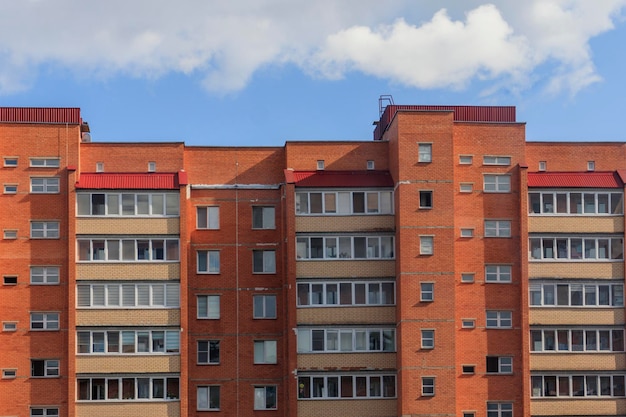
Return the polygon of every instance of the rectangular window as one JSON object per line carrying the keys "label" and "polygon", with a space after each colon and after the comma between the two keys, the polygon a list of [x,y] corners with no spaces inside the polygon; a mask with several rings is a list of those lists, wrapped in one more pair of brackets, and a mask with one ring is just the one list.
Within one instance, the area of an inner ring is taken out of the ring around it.
{"label": "rectangular window", "polygon": [[159,217],[175,217],[179,216],[179,193],[115,193],[111,192],[105,193],[91,193],[81,192],[76,194],[77,202],[77,216],[100,216],[115,217],[124,216]]}
{"label": "rectangular window", "polygon": [[30,183],[31,193],[54,194],[59,193],[60,187],[60,183],[59,178],[55,177],[30,177]]}
{"label": "rectangular window", "polygon": [[420,301],[425,302],[430,302],[434,301],[434,283],[430,282],[424,282],[420,283]]}
{"label": "rectangular window", "polygon": [[197,251],[197,273],[212,273],[216,274],[220,273],[220,251],[215,250],[206,251]]}
{"label": "rectangular window", "polygon": [[12,240],[17,239],[17,235],[18,231],[14,229],[5,229],[3,232],[3,238],[7,240]]}
{"label": "rectangular window", "polygon": [[502,311],[488,310],[486,313],[486,328],[512,328],[512,311]]}
{"label": "rectangular window", "polygon": [[487,402],[487,417],[513,417],[513,404],[509,402]]}
{"label": "rectangular window", "polygon": [[197,386],[197,410],[201,411],[204,410],[220,410],[220,386]]}
{"label": "rectangular window", "polygon": [[180,306],[180,284],[148,283],[135,284],[131,283],[119,284],[77,284],[77,307],[82,308],[95,308],[99,309],[108,308],[139,308],[143,309],[154,308],[175,308]]}
{"label": "rectangular window", "polygon": [[490,373],[509,374],[513,372],[512,363],[512,357],[504,356],[486,356],[486,372]]}
{"label": "rectangular window", "polygon": [[485,220],[484,225],[484,229],[485,237],[511,237],[511,221],[505,220]]}
{"label": "rectangular window", "polygon": [[220,364],[220,340],[207,340],[205,341],[197,341],[197,364]]}
{"label": "rectangular window", "polygon": [[33,239],[59,239],[59,221],[31,221],[30,226],[30,237]]}
{"label": "rectangular window", "polygon": [[3,276],[3,284],[6,285],[16,285],[18,281],[18,277],[16,276]]}
{"label": "rectangular window", "polygon": [[156,172],[156,163],[155,161],[152,161],[148,162],[148,172]]}
{"label": "rectangular window", "polygon": [[276,318],[276,295],[253,295],[253,319],[272,319]]}
{"label": "rectangular window", "polygon": [[505,156],[484,156],[483,159],[483,165],[504,165],[508,166],[511,165],[511,157]]}
{"label": "rectangular window", "polygon": [[434,330],[421,330],[421,348],[424,349],[433,349],[434,347]]}
{"label": "rectangular window", "polygon": [[531,397],[589,397],[598,399],[604,397],[625,397],[624,382],[625,378],[623,374],[618,375],[604,374],[580,374],[574,375],[531,375]]}
{"label": "rectangular window", "polygon": [[17,322],[2,322],[2,331],[7,332],[12,332],[17,330]]}
{"label": "rectangular window", "polygon": [[354,398],[358,399],[371,398],[394,398],[396,395],[396,379],[395,375],[369,375],[361,373],[356,375],[322,375],[310,376],[302,375],[298,377],[298,399],[322,399],[326,398],[337,399],[343,399]]}
{"label": "rectangular window", "polygon": [[138,239],[97,239],[77,239],[77,253],[78,261],[113,262],[160,262],[179,261],[179,239],[150,238]]}
{"label": "rectangular window", "polygon": [[432,236],[421,236],[419,237],[420,243],[420,255],[433,255],[434,251],[434,237]]}
{"label": "rectangular window", "polygon": [[546,171],[547,169],[547,162],[545,161],[539,161],[538,171]]}
{"label": "rectangular window", "polygon": [[59,360],[53,360],[51,359],[43,360],[37,359],[39,360],[31,360],[31,377],[59,377]]}
{"label": "rectangular window", "polygon": [[264,341],[254,341],[254,364],[277,364],[277,341],[273,340],[266,340]]}
{"label": "rectangular window", "polygon": [[623,260],[623,238],[606,236],[602,237],[595,237],[586,235],[584,239],[577,237],[568,237],[564,236],[554,237],[533,237],[529,238],[529,259],[534,261],[541,260],[548,260],[552,261],[556,260],[577,261],[596,260],[605,262],[617,260]]}
{"label": "rectangular window", "polygon": [[252,229],[275,229],[275,207],[264,207],[256,206],[252,208]]}
{"label": "rectangular window", "polygon": [[470,228],[461,228],[460,231],[460,236],[463,238],[470,238],[474,236],[474,229]]}
{"label": "rectangular window", "polygon": [[17,193],[18,185],[16,184],[4,184],[4,194],[15,194]]}
{"label": "rectangular window", "polygon": [[367,170],[374,170],[375,168],[375,161],[373,160],[368,160],[366,164]]}
{"label": "rectangular window", "polygon": [[528,212],[535,215],[582,215],[586,216],[595,215],[618,215],[623,214],[623,193],[619,192],[597,191],[587,191],[583,193],[576,191],[562,191],[533,191],[528,194],[529,199]]}
{"label": "rectangular window", "polygon": [[594,171],[595,169],[595,161],[588,161],[587,164],[587,170],[590,171]]}
{"label": "rectangular window", "polygon": [[392,259],[394,256],[394,236],[320,236],[318,237],[296,237],[296,255],[298,260],[307,259],[338,259],[342,260],[355,259]]}
{"label": "rectangular window", "polygon": [[461,282],[466,283],[470,283],[474,282],[475,273],[462,273],[461,276]]}
{"label": "rectangular window", "polygon": [[471,165],[473,161],[473,156],[471,155],[460,155],[459,158],[459,164],[466,165]]}
{"label": "rectangular window", "polygon": [[555,331],[554,329],[535,329],[531,330],[531,351],[536,352],[558,352],[562,353],[577,352],[624,352],[624,329],[590,329],[588,328],[584,330],[580,329],[559,329]]}
{"label": "rectangular window", "polygon": [[131,376],[113,377],[109,377],[105,378],[104,376],[89,378],[79,378],[77,381],[77,399],[83,401],[119,400],[130,401],[136,400],[144,402],[147,400],[158,400],[162,401],[179,399],[179,379],[175,378],[162,376],[142,377],[135,378]]}
{"label": "rectangular window", "polygon": [[57,266],[30,266],[30,283],[33,285],[55,285],[59,284],[60,268]]}
{"label": "rectangular window", "polygon": [[511,178],[509,175],[485,174],[483,178],[484,180],[483,191],[487,193],[507,193],[511,191]]}
{"label": "rectangular window", "polygon": [[34,407],[30,409],[30,417],[47,416],[53,416],[57,417],[61,414],[59,414],[59,409],[55,407]]}
{"label": "rectangular window", "polygon": [[393,191],[341,191],[337,192],[333,191],[319,192],[297,192],[295,197],[296,203],[296,215],[347,215],[351,214],[364,215],[393,214]]}
{"label": "rectangular window", "polygon": [[134,330],[80,331],[77,332],[77,354],[116,354],[120,353],[125,354],[166,354],[179,353],[180,349],[180,330],[144,330],[138,331]]}
{"label": "rectangular window", "polygon": [[60,159],[58,158],[30,158],[30,167],[43,167],[58,168],[60,165]]}
{"label": "rectangular window", "polygon": [[276,273],[276,250],[253,250],[253,273]]}
{"label": "rectangular window", "polygon": [[475,365],[462,365],[462,373],[465,374],[474,374],[475,372]]}
{"label": "rectangular window", "polygon": [[420,190],[419,193],[419,208],[424,209],[429,209],[433,208],[433,191],[425,190]]}
{"label": "rectangular window", "polygon": [[510,283],[512,279],[511,277],[512,273],[512,267],[509,265],[485,265],[485,282],[491,282]]}
{"label": "rectangular window", "polygon": [[462,193],[471,193],[473,190],[473,183],[460,183],[460,187],[459,191]]}
{"label": "rectangular window", "polygon": [[462,328],[475,328],[475,319],[462,319]]}
{"label": "rectangular window", "polygon": [[345,281],[317,282],[298,282],[297,287],[297,303],[298,307],[306,307],[333,306],[340,307],[366,305],[395,305],[395,282],[381,281],[357,282]]}
{"label": "rectangular window", "polygon": [[419,143],[418,146],[419,155],[418,156],[418,162],[425,163],[433,162],[432,161],[432,144],[428,143]]}
{"label": "rectangular window", "polygon": [[254,409],[256,410],[277,409],[277,386],[258,386],[254,388]]}
{"label": "rectangular window", "polygon": [[59,313],[30,313],[30,330],[59,330]]}
{"label": "rectangular window", "polygon": [[4,157],[4,167],[12,168],[13,167],[17,167],[18,165],[18,158],[16,157]]}
{"label": "rectangular window", "polygon": [[197,229],[207,229],[216,230],[220,228],[219,212],[220,208],[217,206],[210,206],[208,207],[197,207]]}
{"label": "rectangular window", "polygon": [[197,317],[200,319],[220,319],[220,295],[198,295],[197,298]]}
{"label": "rectangular window", "polygon": [[435,378],[433,377],[422,377],[422,396],[434,396],[435,394]]}
{"label": "rectangular window", "polygon": [[391,328],[344,328],[338,329],[316,328],[298,328],[297,335],[297,349],[299,353],[308,353],[312,352],[321,353],[354,352],[362,353],[371,352],[393,352],[396,350],[395,337],[395,329]]}
{"label": "rectangular window", "polygon": [[316,166],[317,170],[324,170],[325,168],[325,161],[323,160],[317,160]]}
{"label": "rectangular window", "polygon": [[2,369],[2,378],[5,379],[12,379],[16,378],[17,370],[15,369]]}

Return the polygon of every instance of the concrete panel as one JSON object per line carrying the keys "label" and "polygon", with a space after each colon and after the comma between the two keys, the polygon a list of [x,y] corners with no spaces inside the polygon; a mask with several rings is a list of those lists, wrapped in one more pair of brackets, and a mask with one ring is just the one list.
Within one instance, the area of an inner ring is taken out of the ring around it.
{"label": "concrete panel", "polygon": [[535,262],[531,261],[528,265],[528,274],[529,278],[542,277],[571,278],[598,278],[615,279],[624,277],[624,262],[551,262],[539,261]]}
{"label": "concrete panel", "polygon": [[595,399],[557,399],[552,398],[548,399],[531,399],[530,415],[553,416],[580,416],[603,415],[623,415],[626,411],[626,400],[622,399],[617,400],[609,398]]}
{"label": "concrete panel", "polygon": [[116,309],[112,310],[100,309],[76,309],[76,326],[164,326],[168,325],[173,326],[180,326],[180,310],[176,309],[136,309],[120,310]]}
{"label": "concrete panel", "polygon": [[76,219],[76,234],[81,235],[171,235],[180,233],[180,223],[179,218],[143,218],[139,217],[131,218],[99,217],[93,217],[87,218],[81,217]]}
{"label": "concrete panel", "polygon": [[161,280],[171,280],[180,278],[180,265],[178,262],[166,263],[143,263],[135,262],[133,263],[80,263],[76,264],[77,280],[134,280],[138,279]]}
{"label": "concrete panel", "polygon": [[557,371],[562,370],[573,371],[577,370],[584,371],[609,371],[619,369],[623,369],[626,365],[626,360],[623,353],[548,353],[531,353],[530,358],[530,370],[545,371]]}
{"label": "concrete panel", "polygon": [[297,311],[297,321],[299,325],[318,324],[326,325],[339,324],[345,325],[352,324],[391,324],[396,323],[396,307],[345,307],[347,308],[338,307],[326,308],[322,307],[320,308],[299,308]]}
{"label": "concrete panel", "polygon": [[81,402],[76,404],[76,417],[92,417],[96,416],[119,417],[153,417],[157,416],[162,417],[180,417],[180,401],[165,401],[156,403],[144,402],[133,402],[127,401],[123,402],[119,402]]}
{"label": "concrete panel", "polygon": [[165,373],[180,372],[180,355],[81,355],[77,355],[75,360],[77,373],[161,373]]}
{"label": "concrete panel", "polygon": [[365,370],[396,369],[396,353],[307,353],[305,354],[298,354],[298,369],[303,370]]}
{"label": "concrete panel", "polygon": [[528,216],[528,229],[529,233],[591,233],[624,233],[624,220],[623,216]]}
{"label": "concrete panel", "polygon": [[624,325],[624,308],[609,309],[555,308],[531,308],[529,314],[529,324],[531,325]]}
{"label": "concrete panel", "polygon": [[296,232],[344,232],[348,231],[352,234],[360,232],[370,232],[393,231],[395,227],[395,218],[391,215],[380,215],[376,216],[370,215],[362,216],[296,216]]}
{"label": "concrete panel", "polygon": [[300,261],[296,262],[296,274],[297,278],[313,278],[317,277],[334,278],[346,278],[375,277],[395,277],[395,260],[337,260],[335,261]]}

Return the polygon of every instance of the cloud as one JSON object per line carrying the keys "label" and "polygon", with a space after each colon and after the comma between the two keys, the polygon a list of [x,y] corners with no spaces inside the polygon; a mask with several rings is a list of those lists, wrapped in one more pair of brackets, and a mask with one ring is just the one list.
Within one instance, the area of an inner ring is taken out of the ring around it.
{"label": "cloud", "polygon": [[105,2],[87,2],[79,0],[26,0],[0,3],[0,93],[7,94],[30,88],[43,68],[73,72],[76,77],[103,78],[125,75],[141,78],[157,78],[172,72],[198,76],[210,92],[225,93],[244,89],[258,69],[292,64],[312,76],[336,79],[358,72],[410,87],[462,89],[477,80],[512,89],[524,89],[537,79],[540,67],[544,85],[552,92],[568,91],[572,94],[601,79],[593,63],[589,40],[613,28],[626,4],[626,0],[533,0],[522,2],[499,0],[485,5],[476,0],[448,0],[445,9],[438,10],[439,2],[427,0],[416,6],[414,1],[334,0],[240,0],[233,2],[210,0],[109,0]]}

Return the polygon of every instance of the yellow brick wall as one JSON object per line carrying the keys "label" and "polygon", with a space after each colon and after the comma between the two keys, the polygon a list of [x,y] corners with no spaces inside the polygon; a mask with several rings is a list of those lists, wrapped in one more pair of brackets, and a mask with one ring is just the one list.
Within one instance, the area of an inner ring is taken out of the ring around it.
{"label": "yellow brick wall", "polygon": [[609,398],[595,399],[551,399],[531,399],[530,415],[552,416],[577,416],[600,415],[624,415],[626,412],[626,400],[623,399],[615,400]]}
{"label": "yellow brick wall", "polygon": [[583,233],[624,233],[624,216],[540,216],[528,216],[528,229],[529,233]]}
{"label": "yellow brick wall", "polygon": [[529,314],[529,325],[536,325],[538,324],[547,325],[607,325],[624,324],[624,308],[607,309],[555,308],[531,308]]}
{"label": "yellow brick wall", "polygon": [[358,368],[383,369],[395,369],[396,365],[396,353],[307,353],[305,354],[298,354],[298,369],[315,370]]}
{"label": "yellow brick wall", "polygon": [[626,361],[623,353],[571,353],[565,354],[553,353],[531,353],[530,358],[530,369],[543,371],[558,370],[562,371],[566,367],[568,371],[579,370],[583,371],[591,369],[595,371],[622,369],[626,366]]}
{"label": "yellow brick wall", "polygon": [[136,263],[78,263],[76,266],[78,280],[131,280],[136,279],[163,280],[180,279],[180,263]]}
{"label": "yellow brick wall", "polygon": [[109,402],[105,404],[96,402],[77,403],[76,408],[76,417],[92,417],[96,416],[117,417],[153,417],[157,416],[162,417],[180,417],[180,401],[165,401],[156,403],[142,402],[127,402]]}
{"label": "yellow brick wall", "polygon": [[76,309],[76,326],[163,326],[167,325],[174,326],[180,326],[180,310],[176,309],[133,309],[123,310],[115,309],[111,310],[99,309]]}
{"label": "yellow brick wall", "polygon": [[298,417],[311,417],[330,416],[353,417],[395,417],[397,414],[397,403],[395,399],[382,399],[352,400],[302,400],[298,401]]}
{"label": "yellow brick wall", "polygon": [[393,231],[395,226],[395,218],[391,215],[380,215],[376,216],[370,215],[362,216],[296,216],[296,232],[344,232],[348,231],[352,234],[360,232],[387,231]]}
{"label": "yellow brick wall", "polygon": [[76,373],[161,373],[180,372],[180,355],[80,355],[76,355]]}
{"label": "yellow brick wall", "polygon": [[76,218],[76,233],[79,235],[171,235],[180,233],[179,218],[139,218]]}
{"label": "yellow brick wall", "polygon": [[395,260],[390,260],[386,261],[380,260],[367,260],[357,261],[338,260],[336,261],[300,261],[296,262],[296,276],[299,278],[306,278],[325,277],[329,278],[362,277],[395,277]]}
{"label": "yellow brick wall", "polygon": [[541,277],[576,278],[605,278],[609,279],[624,278],[624,262],[534,262],[530,261],[528,265],[528,274],[530,278]]}
{"label": "yellow brick wall", "polygon": [[323,308],[299,308],[297,311],[297,320],[298,324],[321,324],[325,325],[340,324],[387,324],[396,322],[396,307],[339,307]]}

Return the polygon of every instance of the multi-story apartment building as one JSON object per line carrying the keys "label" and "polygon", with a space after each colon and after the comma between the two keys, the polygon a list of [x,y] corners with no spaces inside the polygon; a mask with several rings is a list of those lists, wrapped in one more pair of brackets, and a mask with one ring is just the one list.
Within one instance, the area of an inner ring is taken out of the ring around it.
{"label": "multi-story apartment building", "polygon": [[288,142],[282,147],[199,147],[176,143],[94,143],[78,109],[0,108],[1,197],[0,285],[0,416],[305,416],[407,417],[440,415],[473,417],[626,415],[624,332],[624,221],[625,143],[528,143],[513,107],[390,106],[382,111],[371,141]]}

